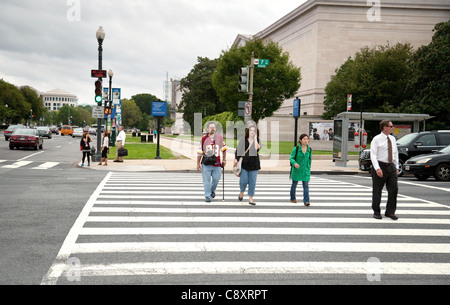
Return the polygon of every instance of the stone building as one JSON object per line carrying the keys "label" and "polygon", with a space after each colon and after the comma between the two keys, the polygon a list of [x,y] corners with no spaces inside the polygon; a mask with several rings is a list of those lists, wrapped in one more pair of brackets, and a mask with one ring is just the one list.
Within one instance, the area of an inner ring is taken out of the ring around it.
{"label": "stone building", "polygon": [[[291,60],[296,66],[301,67],[302,83],[297,95],[302,100],[301,111],[302,118],[299,129],[303,132],[309,131],[312,122],[322,122],[321,117],[324,111],[324,89],[337,68],[341,66],[346,60],[365,46],[372,47],[379,45],[394,45],[398,43],[409,43],[415,48],[430,44],[433,34],[433,29],[436,24],[450,20],[450,2],[446,0],[350,0],[346,1],[332,0],[309,0],[299,7],[265,29],[253,35],[238,34],[234,45],[244,45],[249,39],[256,38],[266,39],[279,43],[283,50],[289,52]],[[293,109],[293,99],[286,101],[273,117],[264,121],[278,121],[280,125],[280,130],[294,130],[294,121],[291,116]],[[292,133],[282,132],[279,139],[286,141],[292,139]]]}
{"label": "stone building", "polygon": [[43,101],[45,107],[50,111],[56,111],[63,107],[63,106],[68,105],[72,107],[78,107],[78,97],[73,94],[60,89],[55,89],[50,91],[41,93],[40,95]]}

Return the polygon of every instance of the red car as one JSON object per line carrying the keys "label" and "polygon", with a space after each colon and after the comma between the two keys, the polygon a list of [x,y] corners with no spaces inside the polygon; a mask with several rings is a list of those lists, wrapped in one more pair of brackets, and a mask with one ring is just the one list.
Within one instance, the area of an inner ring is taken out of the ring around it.
{"label": "red car", "polygon": [[43,149],[43,139],[40,135],[38,131],[35,129],[16,129],[13,133],[10,138],[10,142],[9,146],[12,151],[15,147],[30,147],[36,149],[34,150]]}

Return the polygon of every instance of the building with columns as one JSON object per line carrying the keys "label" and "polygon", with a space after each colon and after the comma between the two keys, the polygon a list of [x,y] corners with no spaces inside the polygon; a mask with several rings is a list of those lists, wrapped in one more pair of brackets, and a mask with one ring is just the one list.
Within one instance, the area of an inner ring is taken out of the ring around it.
{"label": "building with columns", "polygon": [[[312,122],[321,122],[321,116],[324,112],[324,89],[337,69],[350,57],[364,47],[374,47],[378,45],[394,45],[398,43],[409,43],[416,49],[431,42],[435,25],[450,20],[450,2],[446,0],[345,0],[310,0],[263,30],[253,35],[238,34],[233,45],[238,46],[244,45],[249,39],[256,38],[268,39],[279,44],[290,56],[291,60],[296,66],[301,67],[302,83],[297,95],[302,100],[301,109],[300,131],[305,132],[309,130]],[[268,118],[264,121],[278,121],[280,125],[280,130],[294,130],[294,121],[291,115],[293,108],[293,99],[286,101],[272,118]],[[293,139],[291,133],[288,135],[280,134],[280,140],[285,141]]]}

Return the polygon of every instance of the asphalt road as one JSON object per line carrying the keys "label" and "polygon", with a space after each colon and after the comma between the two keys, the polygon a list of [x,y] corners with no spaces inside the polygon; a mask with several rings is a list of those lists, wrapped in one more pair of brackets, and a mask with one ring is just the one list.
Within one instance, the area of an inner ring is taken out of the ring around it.
{"label": "asphalt road", "polygon": [[[0,141],[0,219],[0,267],[1,273],[0,284],[5,285],[15,284],[36,285],[40,284],[54,262],[68,234],[88,201],[108,173],[76,167],[82,156],[79,150],[79,140],[68,137],[55,136],[50,140],[44,140],[44,150],[10,150],[6,141]],[[412,177],[401,177],[400,182],[400,195],[407,196],[450,207],[449,195],[450,183],[433,181],[419,181]],[[316,178],[353,184],[366,188],[371,186],[370,176],[351,176],[322,175]],[[299,279],[294,275],[288,275],[282,278],[268,275],[259,278],[249,277],[250,281],[266,284],[270,283],[289,284],[299,283]],[[353,283],[352,277],[332,277],[308,276],[312,283],[342,284]],[[183,284],[190,281],[190,277],[186,275],[169,279],[164,283]],[[82,282],[90,284],[116,284],[115,280],[107,278]],[[430,279],[428,283],[448,283],[448,276],[437,276]],[[126,276],[122,283],[130,284],[150,282]],[[225,276],[216,284],[228,284],[233,282],[234,276]],[[214,277],[204,275],[198,283],[214,283]],[[22,161],[31,162],[23,167],[5,167],[5,163],[9,165]],[[167,174],[159,174],[166,179],[180,179],[180,174]],[[419,284],[423,283],[423,278],[412,278],[408,283]],[[428,242],[428,236],[413,239],[418,242]],[[43,170],[40,166],[49,162],[53,163],[51,167]],[[448,229],[448,224],[439,226],[433,225],[433,228]],[[262,259],[270,260],[270,254],[262,254]],[[406,283],[401,280],[394,278],[394,283]],[[164,254],[160,258],[162,262],[166,259]],[[321,258],[326,260],[327,254],[323,254]],[[197,176],[185,175],[188,179]],[[109,259],[107,254],[101,261]],[[124,259],[130,257],[124,254]],[[156,240],[164,238],[158,236]],[[191,258],[196,256],[191,253]]]}

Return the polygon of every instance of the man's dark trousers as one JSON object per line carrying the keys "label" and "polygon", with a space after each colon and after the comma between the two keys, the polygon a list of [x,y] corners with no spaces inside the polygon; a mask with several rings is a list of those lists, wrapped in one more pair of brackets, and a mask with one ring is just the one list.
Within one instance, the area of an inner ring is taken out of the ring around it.
{"label": "man's dark trousers", "polygon": [[389,164],[379,162],[379,164],[383,174],[382,178],[379,177],[374,169],[371,170],[373,191],[372,198],[372,208],[375,214],[380,214],[381,212],[380,206],[381,202],[382,191],[385,184],[387,189],[388,195],[388,199],[385,214],[395,214],[397,207],[398,183],[397,169],[393,163]]}

